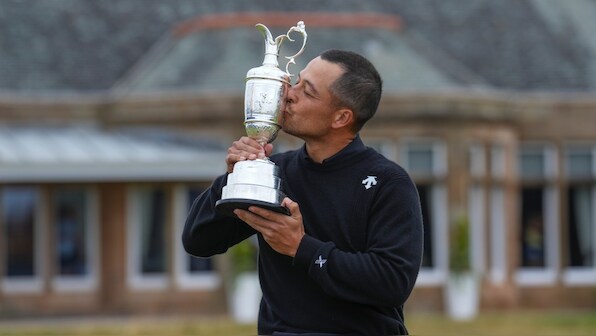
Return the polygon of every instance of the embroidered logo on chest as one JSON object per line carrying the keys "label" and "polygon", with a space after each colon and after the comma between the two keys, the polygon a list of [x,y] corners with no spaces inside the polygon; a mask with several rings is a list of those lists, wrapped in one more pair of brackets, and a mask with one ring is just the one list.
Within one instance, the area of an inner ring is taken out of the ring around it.
{"label": "embroidered logo on chest", "polygon": [[367,176],[366,178],[362,180],[362,183],[367,190],[376,185],[377,185],[377,177],[375,176]]}

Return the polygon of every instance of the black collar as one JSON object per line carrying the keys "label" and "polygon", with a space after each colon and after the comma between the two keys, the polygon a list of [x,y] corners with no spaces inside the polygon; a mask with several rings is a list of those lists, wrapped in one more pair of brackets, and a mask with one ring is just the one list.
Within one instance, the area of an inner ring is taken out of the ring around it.
{"label": "black collar", "polygon": [[347,145],[338,152],[330,157],[326,159],[321,163],[317,163],[310,158],[306,149],[306,145],[303,145],[301,149],[299,154],[301,159],[307,162],[314,167],[327,168],[338,166],[344,166],[350,163],[353,159],[357,159],[359,155],[366,151],[367,147],[365,145],[362,141],[359,135],[355,135],[357,136]]}

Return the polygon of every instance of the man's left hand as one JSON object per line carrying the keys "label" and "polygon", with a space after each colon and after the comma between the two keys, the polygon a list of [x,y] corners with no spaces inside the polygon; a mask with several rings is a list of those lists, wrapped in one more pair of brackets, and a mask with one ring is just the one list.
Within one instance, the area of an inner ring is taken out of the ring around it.
{"label": "man's left hand", "polygon": [[301,212],[297,203],[286,197],[283,201],[281,205],[286,207],[290,212],[289,216],[255,206],[249,207],[249,211],[237,209],[234,212],[238,217],[254,229],[261,233],[266,242],[277,252],[289,256],[294,257],[297,251],[302,238],[305,234]]}

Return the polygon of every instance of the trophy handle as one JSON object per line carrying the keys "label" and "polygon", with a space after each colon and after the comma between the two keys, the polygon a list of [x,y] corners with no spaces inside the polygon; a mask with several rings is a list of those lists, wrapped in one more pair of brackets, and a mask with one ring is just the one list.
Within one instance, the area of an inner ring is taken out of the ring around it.
{"label": "trophy handle", "polygon": [[284,35],[277,37],[285,37],[292,42],[296,41],[289,37],[291,32],[297,32],[303,35],[303,42],[302,46],[299,51],[295,54],[291,56],[286,56],[286,59],[288,59],[286,66],[286,72],[289,77],[293,76],[289,71],[290,64],[295,64],[295,57],[299,56],[304,51],[307,40],[307,34],[305,29],[305,25],[303,21],[299,21],[296,26],[291,27],[288,32]]}
{"label": "trophy handle", "polygon": [[291,27],[285,35],[277,36],[274,40],[271,33],[267,27],[260,23],[256,24],[256,28],[261,32],[265,40],[265,59],[263,63],[276,67],[278,66],[277,59],[282,42],[286,39],[292,42],[296,41],[289,36],[293,32],[298,32],[302,34],[303,38],[303,42],[302,46],[298,52],[291,56],[286,56],[287,61],[286,68],[286,74],[290,77],[294,76],[289,71],[290,64],[295,64],[295,57],[299,56],[304,50],[307,40],[307,34],[305,30],[305,25],[303,21],[299,21],[296,26]]}

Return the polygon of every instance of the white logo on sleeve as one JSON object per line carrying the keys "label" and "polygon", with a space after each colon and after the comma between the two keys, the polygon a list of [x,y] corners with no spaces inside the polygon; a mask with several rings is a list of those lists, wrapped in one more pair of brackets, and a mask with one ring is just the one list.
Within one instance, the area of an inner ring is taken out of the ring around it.
{"label": "white logo on sleeve", "polygon": [[321,254],[315,262],[315,264],[319,265],[320,268],[322,268],[325,263],[326,263],[327,259],[323,259]]}
{"label": "white logo on sleeve", "polygon": [[375,176],[367,176],[367,178],[363,180],[362,179],[362,183],[367,190],[371,188],[372,186],[377,185],[377,177]]}

